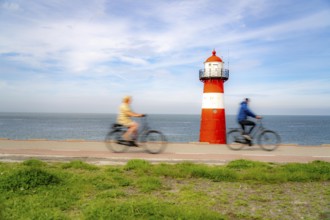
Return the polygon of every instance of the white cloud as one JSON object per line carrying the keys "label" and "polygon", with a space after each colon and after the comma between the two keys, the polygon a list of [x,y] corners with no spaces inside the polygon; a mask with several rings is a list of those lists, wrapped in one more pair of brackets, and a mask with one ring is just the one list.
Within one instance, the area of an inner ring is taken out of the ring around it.
{"label": "white cloud", "polygon": [[[104,104],[102,100],[120,100],[121,96],[129,93],[137,96],[138,106],[145,110],[144,105],[156,112],[176,111],[181,113],[188,112],[199,113],[199,109],[202,84],[198,80],[198,69],[203,68],[203,63],[214,47],[225,59],[230,48],[231,73],[230,80],[225,84],[229,108],[228,112],[235,112],[236,104],[247,94],[258,96],[266,106],[273,106],[266,97],[285,96],[282,100],[284,108],[292,106],[305,106],[300,94],[308,89],[315,105],[328,109],[325,103],[329,91],[325,83],[315,82],[318,86],[309,86],[308,79],[297,80],[298,74],[306,74],[306,61],[316,63],[317,56],[310,60],[306,58],[292,59],[294,63],[284,63],[280,56],[292,51],[300,52],[302,47],[308,49],[325,40],[316,37],[326,34],[330,25],[329,8],[322,8],[309,10],[308,5],[295,2],[279,3],[255,0],[245,1],[167,1],[157,2],[143,1],[139,2],[93,1],[34,1],[16,3],[7,1],[0,6],[7,11],[5,15],[0,15],[0,29],[4,30],[0,36],[0,63],[15,69],[15,74],[0,72],[2,79],[0,86],[1,93],[13,98],[17,110],[25,107],[19,101],[28,99],[21,94],[27,95],[32,102],[45,103],[44,110],[58,104],[71,111],[83,109],[87,111],[96,111],[97,106],[115,107],[114,104]],[[279,8],[299,3],[303,9],[297,14],[293,14],[283,20]],[[281,80],[276,78],[279,69],[283,70],[294,67],[297,69],[286,79],[281,79],[284,84],[277,84]],[[317,61],[323,63],[314,70],[330,68],[324,61]],[[317,48],[323,52],[326,61],[329,48]],[[267,66],[277,59],[278,65]],[[0,100],[8,100],[4,95],[0,95]],[[306,44],[294,43],[298,40]],[[294,48],[287,45],[299,46]]]}

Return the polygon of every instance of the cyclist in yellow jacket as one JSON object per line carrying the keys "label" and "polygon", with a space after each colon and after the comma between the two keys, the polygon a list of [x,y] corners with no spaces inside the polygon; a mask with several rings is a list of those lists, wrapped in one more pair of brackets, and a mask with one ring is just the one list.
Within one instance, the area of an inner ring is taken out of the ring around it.
{"label": "cyclist in yellow jacket", "polygon": [[145,115],[141,114],[135,113],[131,110],[130,105],[132,101],[132,100],[131,96],[125,96],[122,101],[122,103],[119,108],[119,114],[117,119],[117,123],[121,124],[126,127],[128,127],[128,128],[127,132],[124,133],[123,138],[124,140],[129,141],[133,141],[134,144],[134,142],[132,139],[132,137],[136,137],[139,125],[138,123],[132,120],[131,121],[131,117],[142,117]]}

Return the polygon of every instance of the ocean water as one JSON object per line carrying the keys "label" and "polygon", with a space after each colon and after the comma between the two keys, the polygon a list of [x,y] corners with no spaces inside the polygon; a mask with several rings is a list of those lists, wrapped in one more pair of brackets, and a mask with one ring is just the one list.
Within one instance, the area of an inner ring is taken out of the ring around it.
{"label": "ocean water", "polygon": [[[115,122],[116,114],[78,114],[46,113],[0,113],[0,138],[7,138],[16,140],[37,139],[62,140],[71,139],[78,139],[102,141],[109,130],[111,124]],[[292,143],[302,145],[313,145],[330,144],[330,116],[264,116],[263,125],[267,128],[276,131],[281,137],[283,143]],[[155,115],[148,115],[148,121],[151,128],[162,131],[170,142],[195,142],[199,140],[200,119],[200,115]],[[238,126],[235,115],[226,115],[227,130]],[[135,118],[136,121],[141,122],[139,118]]]}

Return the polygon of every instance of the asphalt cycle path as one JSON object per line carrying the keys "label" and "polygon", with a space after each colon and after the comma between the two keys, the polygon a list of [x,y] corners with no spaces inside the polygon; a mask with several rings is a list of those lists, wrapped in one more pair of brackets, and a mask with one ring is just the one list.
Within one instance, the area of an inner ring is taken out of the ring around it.
{"label": "asphalt cycle path", "polygon": [[257,146],[246,147],[238,151],[229,150],[226,145],[212,144],[196,142],[188,143],[168,143],[166,150],[160,154],[150,154],[146,152],[141,148],[137,147],[133,147],[124,153],[114,153],[108,150],[104,142],[98,141],[70,140],[59,141],[38,139],[32,140],[16,140],[0,139],[0,161],[21,161],[33,158],[48,161],[65,161],[80,160],[91,163],[98,164],[123,164],[132,159],[141,159],[149,161],[153,163],[176,163],[186,161],[197,163],[216,164],[225,164],[233,160],[243,159],[267,162],[284,163],[294,162],[305,163],[317,160],[330,162],[330,145],[326,144],[318,146],[302,146],[291,144],[280,145],[275,151],[265,151]]}

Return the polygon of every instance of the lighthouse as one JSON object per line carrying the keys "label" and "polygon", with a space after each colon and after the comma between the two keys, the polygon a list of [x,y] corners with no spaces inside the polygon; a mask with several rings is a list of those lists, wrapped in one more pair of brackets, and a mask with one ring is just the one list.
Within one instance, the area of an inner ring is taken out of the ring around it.
{"label": "lighthouse", "polygon": [[204,84],[202,104],[201,120],[200,133],[200,142],[206,142],[214,144],[226,144],[226,122],[225,118],[224,97],[224,83],[229,77],[229,70],[224,68],[224,63],[221,58],[216,55],[216,51],[213,49],[212,54],[204,63],[204,69],[199,70],[199,78]]}

